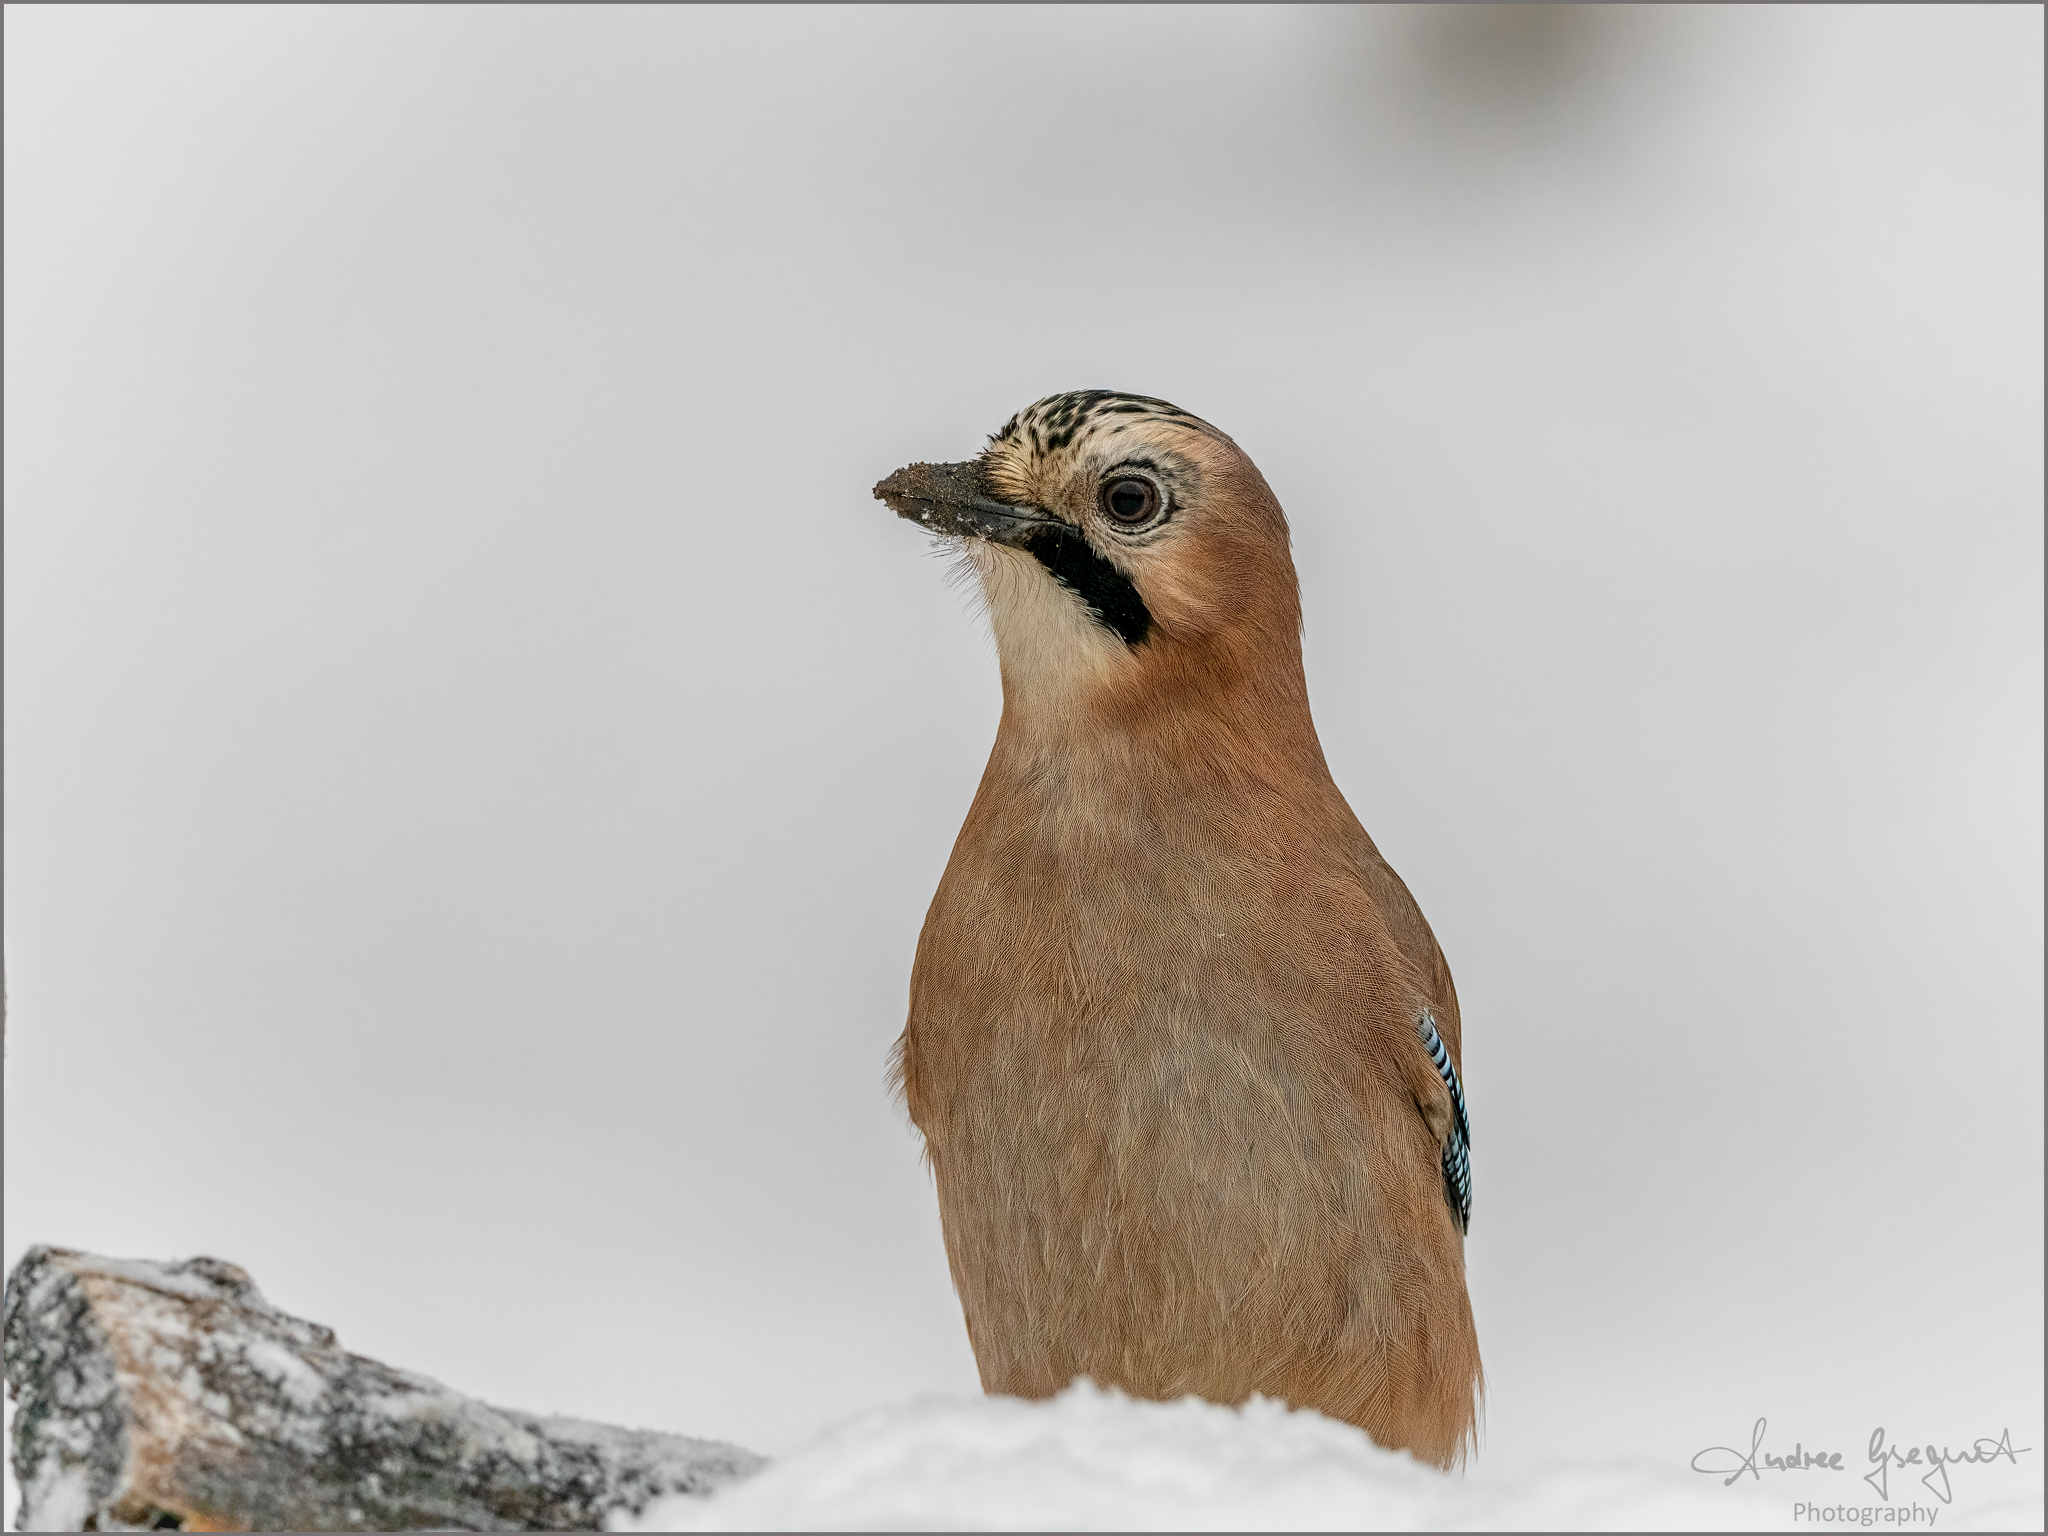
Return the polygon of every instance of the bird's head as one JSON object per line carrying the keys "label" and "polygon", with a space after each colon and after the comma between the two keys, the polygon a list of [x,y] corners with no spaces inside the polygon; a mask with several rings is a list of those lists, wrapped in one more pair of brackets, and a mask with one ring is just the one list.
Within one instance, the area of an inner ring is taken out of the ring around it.
{"label": "bird's head", "polygon": [[912,464],[877,484],[874,494],[907,520],[960,543],[985,592],[1009,702],[1025,709],[1040,702],[1061,710],[1180,696],[1189,688],[1256,687],[1299,677],[1299,601],[1284,515],[1257,468],[1228,436],[1197,417],[1149,397],[1093,389],[1047,397],[1012,417],[977,459],[956,464]]}

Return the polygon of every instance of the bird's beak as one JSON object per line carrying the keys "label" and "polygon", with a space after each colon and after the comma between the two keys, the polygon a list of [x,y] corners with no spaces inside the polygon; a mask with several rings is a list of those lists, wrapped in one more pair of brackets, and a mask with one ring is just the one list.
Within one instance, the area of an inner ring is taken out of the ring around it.
{"label": "bird's beak", "polygon": [[914,463],[897,471],[874,486],[873,494],[901,516],[935,533],[982,538],[1005,544],[1019,544],[1036,529],[1048,523],[1064,526],[1043,512],[994,500],[982,490],[975,461],[946,464]]}

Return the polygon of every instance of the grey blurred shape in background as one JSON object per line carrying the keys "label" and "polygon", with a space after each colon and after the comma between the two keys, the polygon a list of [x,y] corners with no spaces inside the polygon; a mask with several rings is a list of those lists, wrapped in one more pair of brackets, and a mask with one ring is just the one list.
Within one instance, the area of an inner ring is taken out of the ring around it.
{"label": "grey blurred shape in background", "polygon": [[9,8],[6,13],[6,1263],[39,1240],[121,1255],[222,1254],[358,1348],[489,1399],[785,1449],[836,1415],[976,1381],[912,1137],[881,1086],[919,923],[991,741],[1000,696],[979,616],[867,487],[905,461],[960,458],[1029,400],[1094,385],[1165,397],[1229,430],[1264,469],[1293,520],[1316,714],[1337,780],[1431,917],[1461,986],[1477,1180],[1469,1266],[1490,1385],[1486,1464],[1626,1453],[1679,1462],[1764,1415],[1807,1443],[2041,1432],[2042,16],[2040,9],[1527,8]]}

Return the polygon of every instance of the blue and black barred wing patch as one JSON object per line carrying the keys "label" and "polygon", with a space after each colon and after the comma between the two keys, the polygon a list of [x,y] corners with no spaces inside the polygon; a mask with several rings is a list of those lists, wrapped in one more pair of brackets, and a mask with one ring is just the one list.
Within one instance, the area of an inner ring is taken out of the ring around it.
{"label": "blue and black barred wing patch", "polygon": [[1422,1040],[1436,1070],[1449,1092],[1454,1114],[1453,1125],[1441,1148],[1441,1161],[1446,1198],[1457,1218],[1462,1232],[1469,1232],[1471,1205],[1470,1136],[1468,1117],[1460,1080],[1432,1016],[1425,1008],[1418,1026]]}

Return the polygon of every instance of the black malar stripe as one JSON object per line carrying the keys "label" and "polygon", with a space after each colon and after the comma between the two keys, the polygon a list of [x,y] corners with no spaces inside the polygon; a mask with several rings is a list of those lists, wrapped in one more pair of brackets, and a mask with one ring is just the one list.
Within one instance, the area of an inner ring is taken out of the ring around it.
{"label": "black malar stripe", "polygon": [[1091,616],[1133,648],[1144,640],[1153,618],[1134,584],[1115,566],[1096,552],[1077,529],[1061,527],[1042,529],[1026,546],[1060,583],[1076,593],[1091,611]]}

